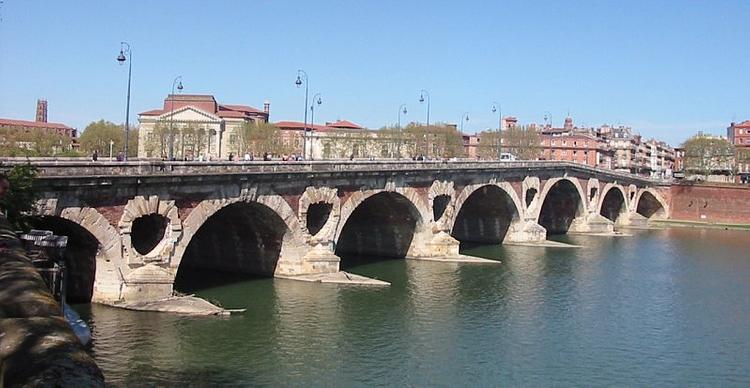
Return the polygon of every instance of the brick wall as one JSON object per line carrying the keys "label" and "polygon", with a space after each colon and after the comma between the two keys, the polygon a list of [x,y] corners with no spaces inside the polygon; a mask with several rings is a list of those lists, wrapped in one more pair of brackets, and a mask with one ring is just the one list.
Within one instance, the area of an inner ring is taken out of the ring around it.
{"label": "brick wall", "polygon": [[745,186],[702,185],[674,185],[670,187],[671,207],[671,219],[704,222],[750,224],[750,187]]}

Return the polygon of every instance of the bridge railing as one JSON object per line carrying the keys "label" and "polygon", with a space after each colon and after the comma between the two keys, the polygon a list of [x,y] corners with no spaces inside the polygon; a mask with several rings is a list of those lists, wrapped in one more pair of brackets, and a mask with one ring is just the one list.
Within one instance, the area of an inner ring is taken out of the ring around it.
{"label": "bridge railing", "polygon": [[424,171],[447,170],[497,170],[520,169],[569,169],[596,174],[602,174],[625,179],[655,182],[648,178],[618,171],[597,168],[577,163],[561,161],[508,161],[504,162],[492,161],[445,160],[435,161],[389,160],[358,160],[294,161],[217,161],[206,162],[188,161],[131,161],[125,162],[109,161],[27,160],[1,160],[0,170],[8,169],[15,165],[30,164],[38,168],[41,177],[81,177],[126,176],[193,175],[295,173],[377,171]]}

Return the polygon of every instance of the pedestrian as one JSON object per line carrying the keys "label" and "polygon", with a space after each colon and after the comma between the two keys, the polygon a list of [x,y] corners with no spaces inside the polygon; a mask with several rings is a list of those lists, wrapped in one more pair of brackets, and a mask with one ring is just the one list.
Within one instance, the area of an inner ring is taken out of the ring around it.
{"label": "pedestrian", "polygon": [[125,160],[123,152],[118,152],[116,159],[117,161],[121,162]]}
{"label": "pedestrian", "polygon": [[244,160],[247,161],[251,161],[252,159],[251,160],[251,155],[249,153],[245,153],[244,156]]}
{"label": "pedestrian", "polygon": [[229,156],[228,154],[228,159],[229,161],[233,161],[234,160],[234,156],[233,153],[230,152]]}
{"label": "pedestrian", "polygon": [[98,159],[98,151],[96,150],[94,150],[92,156],[92,161],[97,161]]}

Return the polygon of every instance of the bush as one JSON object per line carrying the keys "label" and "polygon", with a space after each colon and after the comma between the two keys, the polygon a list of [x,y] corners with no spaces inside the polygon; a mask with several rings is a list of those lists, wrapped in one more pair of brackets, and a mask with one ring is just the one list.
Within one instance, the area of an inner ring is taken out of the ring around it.
{"label": "bush", "polygon": [[22,230],[26,231],[30,229],[30,219],[36,214],[36,203],[38,196],[33,184],[38,172],[36,167],[28,165],[17,165],[7,172],[8,179],[10,183],[10,188],[3,198],[0,199],[0,205],[5,212],[9,222],[15,230]]}

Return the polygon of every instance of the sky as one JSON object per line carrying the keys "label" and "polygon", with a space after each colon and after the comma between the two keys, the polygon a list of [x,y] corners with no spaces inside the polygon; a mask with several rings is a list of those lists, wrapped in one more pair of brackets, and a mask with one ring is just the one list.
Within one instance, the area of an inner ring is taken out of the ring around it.
{"label": "sky", "polygon": [[270,0],[226,1],[72,1],[0,0],[0,117],[33,120],[37,98],[49,100],[49,121],[61,122],[82,130],[89,122],[101,119],[122,123],[125,118],[127,67],[116,62],[122,40],[132,47],[131,123],[137,123],[137,112],[160,108],[176,76],[182,76],[185,94],[213,94],[219,103],[250,105],[261,109],[264,101],[271,101],[271,121],[304,119],[304,89],[294,85],[298,69],[304,69],[309,77],[310,96],[321,92],[323,104],[315,109],[315,123],[345,119],[373,128],[396,124],[400,104],[408,106],[402,122],[425,122],[426,104],[418,101],[421,88],[430,94],[430,122],[459,122],[465,113],[464,132],[471,133],[497,127],[498,116],[490,110],[494,101],[501,105],[503,115],[515,115],[521,123],[543,123],[545,115],[558,127],[569,113],[578,126],[627,125],[645,137],[654,137],[676,145],[698,131],[724,135],[729,122],[750,119],[750,23],[750,1],[516,1],[290,1]]}

